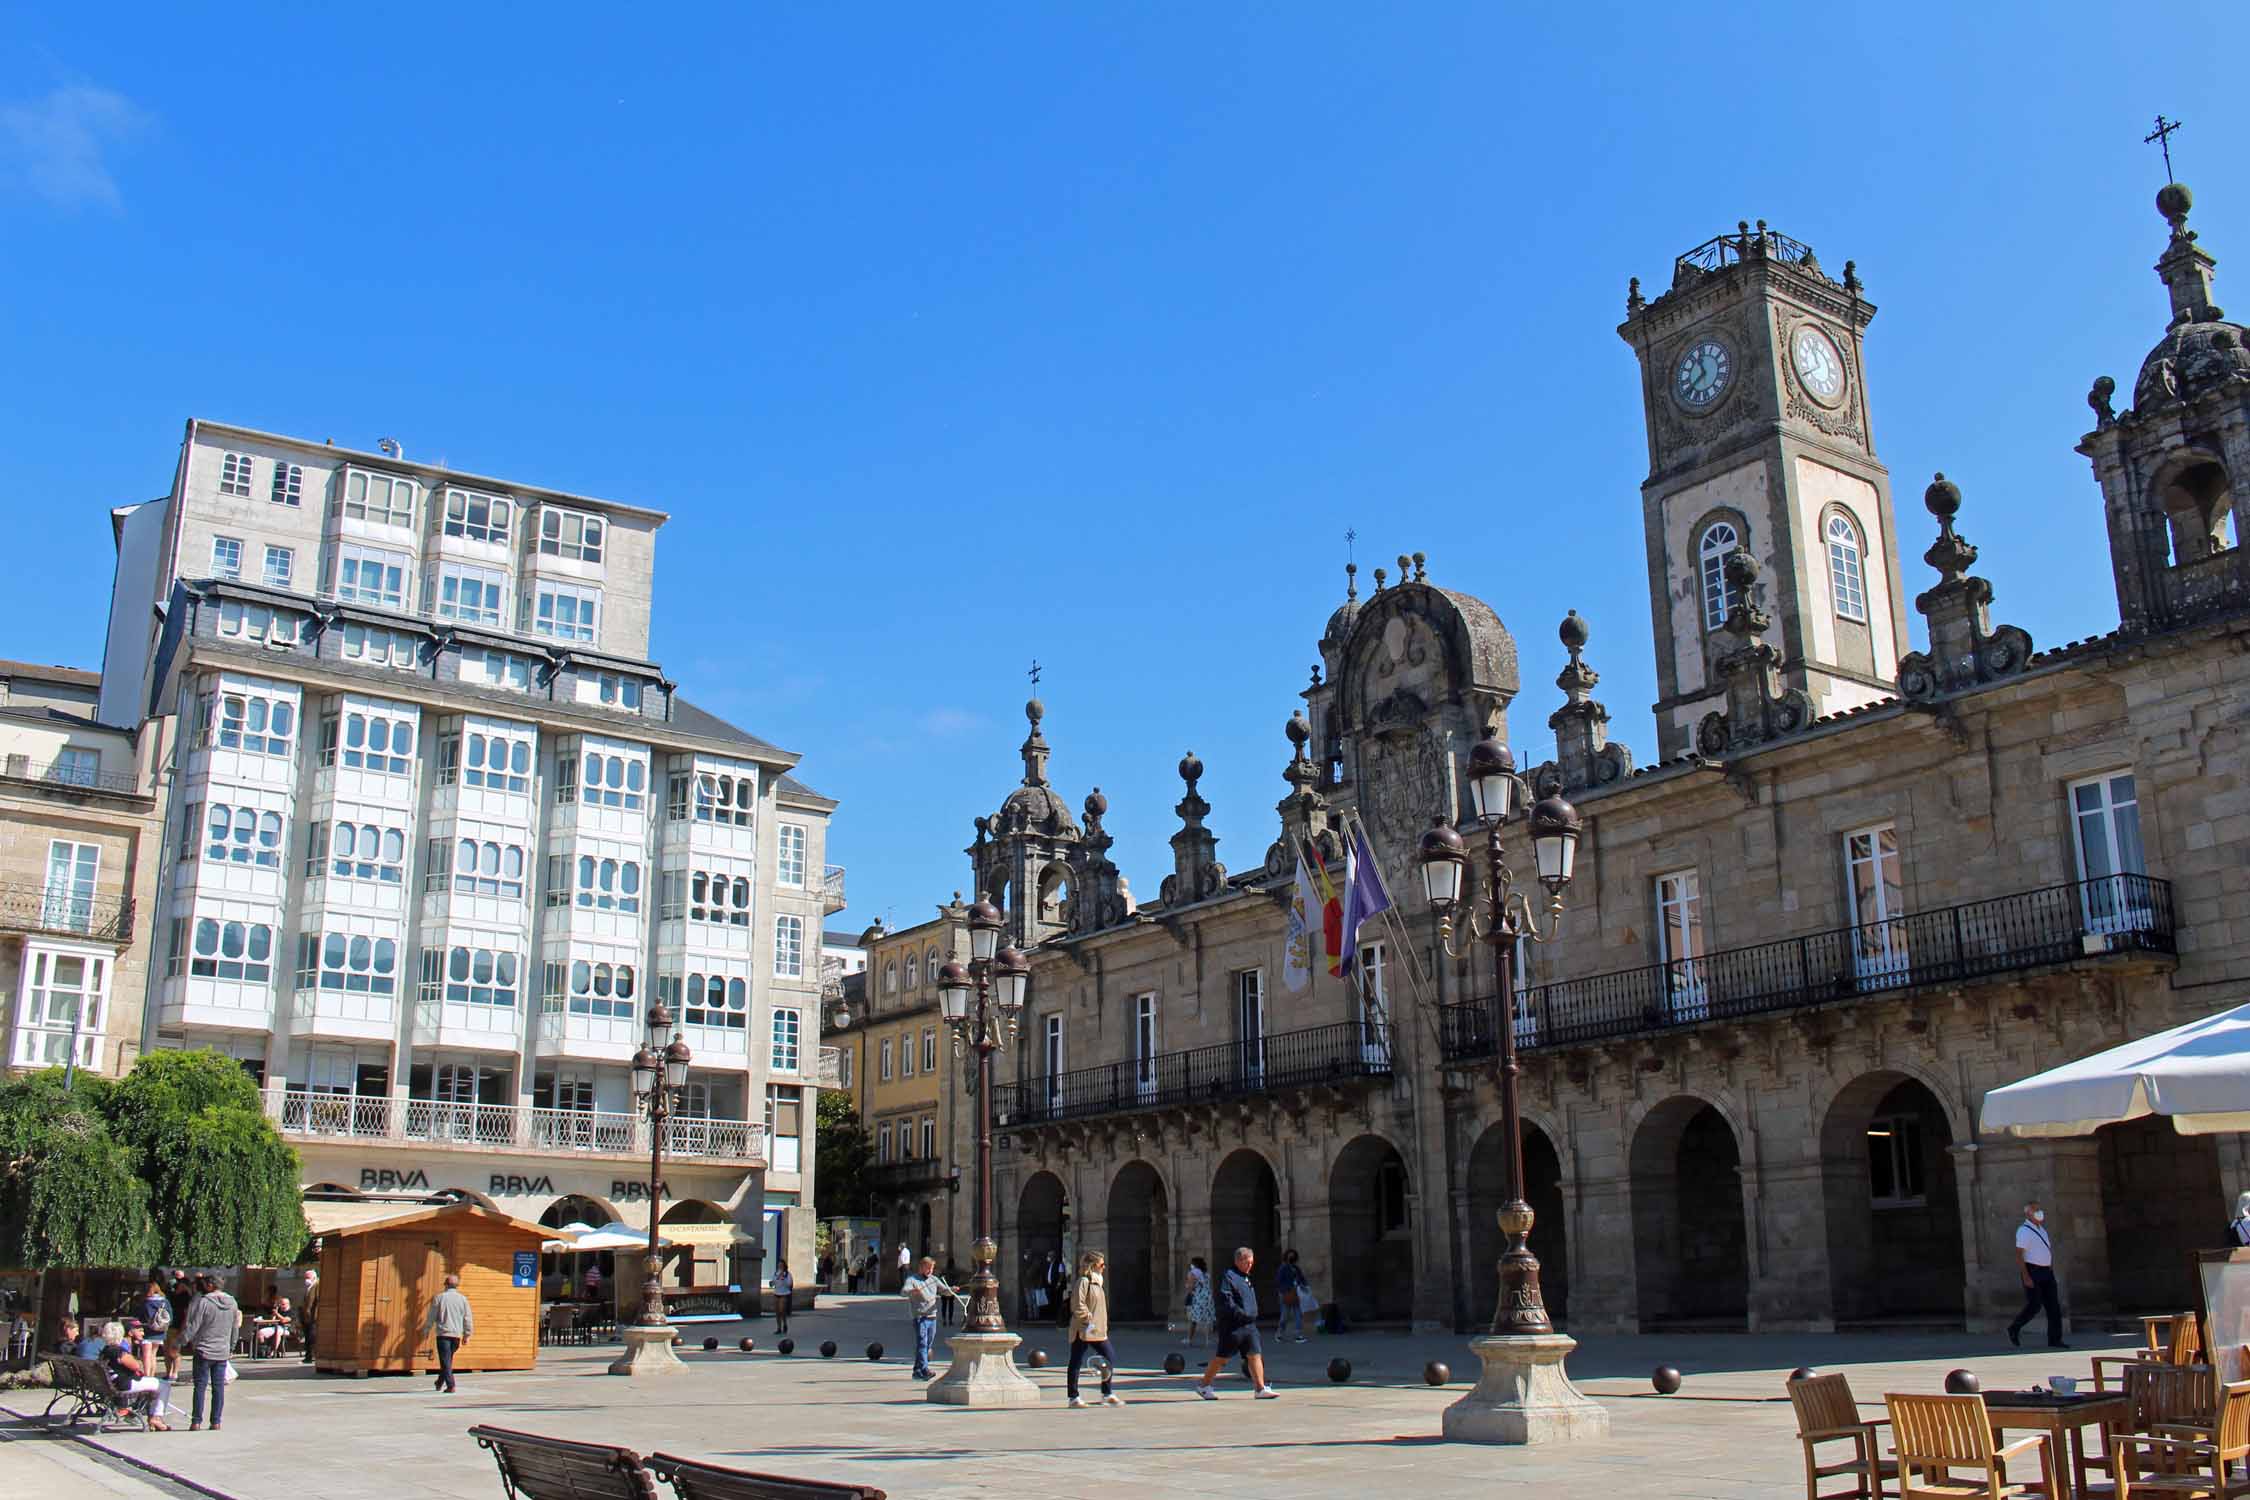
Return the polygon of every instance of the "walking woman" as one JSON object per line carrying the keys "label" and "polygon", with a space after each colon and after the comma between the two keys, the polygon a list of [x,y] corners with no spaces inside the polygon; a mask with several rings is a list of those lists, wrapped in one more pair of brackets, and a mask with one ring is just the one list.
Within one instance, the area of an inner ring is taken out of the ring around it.
{"label": "walking woman", "polygon": [[776,1269],[770,1280],[773,1312],[776,1319],[775,1334],[787,1334],[790,1308],[794,1285],[786,1260],[777,1260]]}
{"label": "walking woman", "polygon": [[1276,1334],[1277,1341],[1307,1342],[1303,1319],[1303,1294],[1308,1284],[1298,1264],[1298,1253],[1292,1248],[1284,1251],[1276,1279],[1281,1308]]}
{"label": "walking woman", "polygon": [[1109,1336],[1106,1286],[1104,1276],[1107,1261],[1101,1252],[1091,1251],[1082,1254],[1070,1299],[1070,1350],[1066,1381],[1068,1404],[1073,1409],[1090,1405],[1079,1394],[1080,1370],[1089,1352],[1101,1358],[1101,1404],[1115,1407],[1126,1403],[1113,1392],[1114,1352]]}
{"label": "walking woman", "polygon": [[1207,1265],[1203,1257],[1191,1257],[1186,1288],[1188,1336],[1183,1342],[1186,1346],[1195,1347],[1200,1343],[1198,1327],[1212,1327],[1215,1323],[1216,1314]]}

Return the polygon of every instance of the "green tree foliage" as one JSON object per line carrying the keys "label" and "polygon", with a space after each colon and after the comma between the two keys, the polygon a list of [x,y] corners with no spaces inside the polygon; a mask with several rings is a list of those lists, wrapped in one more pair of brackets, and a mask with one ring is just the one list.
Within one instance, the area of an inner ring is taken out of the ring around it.
{"label": "green tree foliage", "polygon": [[158,1229],[158,1260],[194,1265],[288,1264],[295,1259],[310,1234],[302,1216],[298,1158],[265,1117],[257,1086],[236,1062],[208,1049],[195,1051],[164,1050],[146,1053],[116,1089],[110,1116],[113,1130],[140,1159]]}
{"label": "green tree foliage", "polygon": [[309,1237],[300,1206],[298,1159],[264,1116],[257,1087],[235,1062],[207,1050],[145,1053],[127,1079],[115,1083],[83,1074],[66,1090],[59,1069],[0,1083],[0,1263],[31,1267],[143,1266],[163,1262],[203,1265],[288,1264]]}
{"label": "green tree foliage", "polygon": [[144,1265],[154,1256],[155,1238],[148,1208],[148,1188],[131,1153],[111,1136],[101,1110],[113,1092],[106,1080],[81,1074],[75,1088],[66,1088],[59,1068],[0,1084],[0,1264],[28,1268]]}
{"label": "green tree foliage", "polygon": [[865,1216],[872,1211],[872,1195],[865,1176],[874,1156],[873,1139],[844,1092],[823,1090],[816,1105],[816,1214],[823,1218],[834,1216]]}

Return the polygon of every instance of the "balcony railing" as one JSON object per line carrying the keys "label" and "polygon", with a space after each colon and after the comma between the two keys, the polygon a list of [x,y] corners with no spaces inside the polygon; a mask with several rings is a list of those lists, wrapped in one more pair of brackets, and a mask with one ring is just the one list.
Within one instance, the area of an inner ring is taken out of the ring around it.
{"label": "balcony railing", "polygon": [[133,902],[125,896],[89,897],[28,883],[0,883],[0,929],[23,932],[65,934],[120,944],[131,940]]}
{"label": "balcony railing", "polygon": [[895,1193],[944,1184],[950,1175],[950,1168],[938,1158],[919,1158],[871,1165],[865,1170],[864,1179],[869,1188],[880,1193]]}
{"label": "balcony railing", "polygon": [[1257,1041],[1227,1043],[1082,1069],[997,1087],[994,1094],[995,1124],[1001,1128],[1016,1128],[1113,1113],[1181,1106],[1365,1078],[1388,1077],[1393,1070],[1394,1032],[1389,1024],[1348,1022],[1265,1036]]}
{"label": "balcony railing", "polygon": [[[648,1153],[651,1142],[649,1122],[634,1113],[589,1111],[276,1089],[266,1091],[266,1110],[283,1134],[296,1138],[336,1138],[446,1144],[474,1148],[640,1157]],[[669,1156],[762,1162],[766,1154],[766,1128],[763,1123],[683,1116],[666,1122],[665,1150]]]}
{"label": "balcony railing", "polygon": [[815,1081],[818,1088],[826,1090],[839,1090],[846,1086],[842,1083],[841,1047],[822,1046],[818,1049]]}
{"label": "balcony railing", "polygon": [[845,867],[837,865],[824,866],[822,889],[825,909],[831,913],[842,910],[847,906],[845,878]]}
{"label": "balcony railing", "polygon": [[[1666,963],[1528,988],[1517,995],[1516,1041],[1519,1049],[1568,1045],[1714,1020],[1739,1018],[1961,982],[2118,952],[2171,954],[2174,950],[2170,884],[2141,875],[2116,875],[2025,892]],[[1497,1048],[1498,1010],[1491,998],[1439,1006],[1441,1056],[1449,1063],[1491,1056]]]}
{"label": "balcony railing", "polygon": [[12,780],[32,781],[59,787],[131,795],[145,795],[135,773],[106,771],[79,763],[58,761],[34,765],[26,754],[11,754],[0,760],[0,774]]}

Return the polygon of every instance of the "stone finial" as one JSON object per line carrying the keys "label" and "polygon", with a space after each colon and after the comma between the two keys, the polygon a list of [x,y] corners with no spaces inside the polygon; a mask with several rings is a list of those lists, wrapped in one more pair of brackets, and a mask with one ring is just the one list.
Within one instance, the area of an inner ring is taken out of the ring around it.
{"label": "stone finial", "polygon": [[1646,300],[1641,291],[1639,277],[1631,277],[1629,281],[1628,295],[1626,301],[1626,306],[1629,318],[1639,316],[1646,307]]}
{"label": "stone finial", "polygon": [[1097,785],[1091,791],[1084,802],[1083,807],[1089,831],[1098,829],[1109,805],[1108,800]]}
{"label": "stone finial", "polygon": [[2086,400],[2097,417],[2097,428],[2108,428],[2114,426],[2117,420],[2113,402],[2116,385],[2115,379],[2107,375],[2100,375],[2093,381]]}
{"label": "stone finial", "polygon": [[1185,753],[1177,768],[1178,773],[1186,784],[1190,795],[1195,794],[1197,783],[1204,771],[1204,765],[1191,749]]}
{"label": "stone finial", "polygon": [[1608,742],[1606,728],[1609,716],[1606,707],[1591,697],[1600,675],[1584,661],[1583,650],[1591,636],[1588,624],[1575,610],[1570,610],[1557,631],[1570,657],[1555,681],[1565,694],[1565,703],[1547,721],[1556,734],[1556,759],[1535,769],[1527,778],[1535,787],[1550,784],[1565,792],[1611,783],[1630,773],[1632,762],[1628,747]]}
{"label": "stone finial", "polygon": [[1811,697],[1803,688],[1782,686],[1780,674],[1781,651],[1762,638],[1772,621],[1763,608],[1762,568],[1747,550],[1737,546],[1723,561],[1724,577],[1736,599],[1721,630],[1731,643],[1715,663],[1715,673],[1725,687],[1727,709],[1706,714],[1696,730],[1698,752],[1714,758],[1794,733],[1809,725],[1814,715]]}
{"label": "stone finial", "polygon": [[1856,274],[1856,262],[1848,259],[1845,264],[1842,284],[1846,291],[1855,296],[1865,289]]}
{"label": "stone finial", "polygon": [[2172,310],[2172,326],[2193,323],[2213,323],[2224,319],[2224,311],[2212,301],[2211,290],[2216,261],[2198,245],[2196,232],[2185,227],[2193,201],[2189,188],[2175,181],[2160,189],[2156,205],[2171,227],[2166,250],[2155,266],[2169,293]]}
{"label": "stone finial", "polygon": [[1403,585],[1413,579],[1411,558],[1406,554],[1400,554],[1397,558],[1399,583]]}
{"label": "stone finial", "polygon": [[1214,857],[1218,838],[1203,825],[1211,809],[1196,788],[1205,766],[1191,749],[1179,762],[1178,770],[1187,788],[1175,810],[1182,820],[1182,827],[1170,840],[1175,856],[1174,873],[1166,878],[1160,893],[1166,905],[1182,905],[1218,894],[1225,884],[1225,869]]}
{"label": "stone finial", "polygon": [[2187,185],[2174,181],[2160,188],[2155,201],[2158,212],[2167,222],[2175,239],[2194,239],[2193,232],[2186,229],[2186,222],[2193,205],[2193,195]]}
{"label": "stone finial", "polygon": [[1415,551],[1412,555],[1412,560],[1414,567],[1414,581],[1423,583],[1427,583],[1426,562],[1426,554],[1421,551]]}
{"label": "stone finial", "polygon": [[1037,787],[1046,785],[1046,768],[1051,751],[1042,734],[1041,724],[1044,714],[1044,704],[1035,696],[1025,704],[1025,713],[1030,726],[1028,735],[1020,748],[1024,766],[1023,786]]}
{"label": "stone finial", "polygon": [[1960,488],[1939,472],[1925,493],[1925,505],[1940,524],[1939,534],[1924,558],[1940,575],[1939,583],[1916,598],[1916,607],[1927,619],[1931,651],[1910,653],[1901,659],[1898,676],[1900,695],[1911,702],[1925,702],[2021,672],[2034,651],[2030,635],[2012,624],[1993,628],[1988,614],[1993,592],[1988,580],[1969,574],[1979,551],[1953,528],[1962,500]]}
{"label": "stone finial", "polygon": [[1386,570],[1378,566],[1374,571],[1375,587],[1374,592],[1380,594],[1384,589],[1387,576]]}
{"label": "stone finial", "polygon": [[1282,774],[1290,790],[1276,805],[1282,824],[1282,836],[1269,846],[1264,863],[1268,877],[1286,876],[1293,871],[1298,845],[1318,837],[1327,827],[1327,802],[1318,789],[1322,769],[1306,754],[1313,731],[1302,710],[1297,710],[1283,728],[1291,747],[1291,757]]}

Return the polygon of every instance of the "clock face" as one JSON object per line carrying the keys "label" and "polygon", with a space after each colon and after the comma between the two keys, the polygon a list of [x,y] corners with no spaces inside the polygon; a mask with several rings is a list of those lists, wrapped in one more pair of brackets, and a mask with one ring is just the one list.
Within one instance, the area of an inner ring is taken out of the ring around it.
{"label": "clock face", "polygon": [[1824,404],[1834,404],[1844,389],[1844,369],[1842,357],[1829,337],[1819,329],[1808,325],[1799,329],[1792,341],[1791,351],[1794,369],[1807,391]]}
{"label": "clock face", "polygon": [[1680,357],[1674,376],[1675,397],[1684,405],[1695,410],[1707,409],[1724,393],[1732,379],[1732,358],[1725,346],[1713,339],[1703,339],[1689,346]]}

